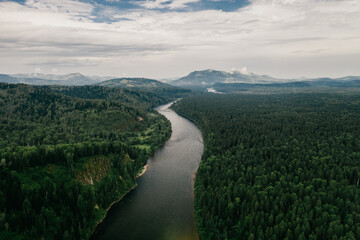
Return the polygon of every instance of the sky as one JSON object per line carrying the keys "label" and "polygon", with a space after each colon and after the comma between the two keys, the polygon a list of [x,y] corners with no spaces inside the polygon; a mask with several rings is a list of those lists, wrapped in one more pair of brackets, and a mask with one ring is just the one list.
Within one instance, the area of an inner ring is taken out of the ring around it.
{"label": "sky", "polygon": [[30,0],[8,1],[0,0],[0,73],[6,74],[25,73],[64,74],[78,72],[87,75],[141,77],[147,77],[159,79],[180,77],[196,70],[212,69],[229,71],[246,69],[250,72],[284,78],[317,77],[338,77],[352,75],[360,75],[360,0],[354,0]]}

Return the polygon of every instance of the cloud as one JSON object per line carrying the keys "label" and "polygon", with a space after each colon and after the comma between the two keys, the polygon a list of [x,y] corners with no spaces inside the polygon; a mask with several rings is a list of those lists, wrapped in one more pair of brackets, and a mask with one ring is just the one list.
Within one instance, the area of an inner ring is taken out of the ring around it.
{"label": "cloud", "polygon": [[94,7],[90,4],[72,0],[26,0],[24,4],[30,8],[31,8],[53,12],[59,12],[71,14],[71,15],[86,16],[90,14],[93,8]]}
{"label": "cloud", "polygon": [[231,73],[240,73],[246,75],[250,75],[250,73],[247,68],[248,67],[243,67],[239,69],[235,68],[233,68],[231,69]]}
{"label": "cloud", "polygon": [[156,77],[180,76],[197,69],[230,69],[234,66],[247,66],[253,71],[282,77],[311,76],[327,75],[336,76],[351,74],[360,74],[360,69],[357,63],[360,56],[360,47],[358,43],[360,36],[358,16],[360,5],[358,0],[329,1],[307,0],[251,0],[249,5],[230,12],[217,10],[181,11],[159,11],[159,9],[185,9],[197,1],[193,0],[153,1],[136,1],[144,8],[130,9],[123,9],[102,5],[71,0],[29,0],[22,4],[11,2],[0,2],[0,72],[16,72],[33,71],[34,67],[40,67],[45,72],[55,68],[60,72],[79,72],[104,75],[119,74],[126,72],[130,75]]}
{"label": "cloud", "polygon": [[142,7],[150,9],[180,9],[188,7],[188,4],[200,2],[200,0],[146,0],[142,1],[134,1],[133,3]]}
{"label": "cloud", "polygon": [[245,75],[249,75],[249,73],[247,69],[247,67],[244,67],[240,69],[239,72]]}

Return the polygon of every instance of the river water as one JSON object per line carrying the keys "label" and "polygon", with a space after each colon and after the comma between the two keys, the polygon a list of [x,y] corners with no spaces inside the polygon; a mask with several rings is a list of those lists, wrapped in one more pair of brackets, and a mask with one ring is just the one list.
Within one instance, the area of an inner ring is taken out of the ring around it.
{"label": "river water", "polygon": [[193,201],[193,178],[199,164],[203,150],[203,142],[201,133],[197,126],[168,108],[172,104],[168,104],[155,108],[159,113],[164,115],[172,124],[172,133],[171,138],[167,141],[163,147],[159,149],[149,161],[149,166],[147,172],[141,177],[137,179],[138,186],[126,196],[118,203],[111,208],[103,223],[97,229],[91,239],[96,240],[140,240],[144,239],[149,240],[194,240],[199,239],[195,225]]}

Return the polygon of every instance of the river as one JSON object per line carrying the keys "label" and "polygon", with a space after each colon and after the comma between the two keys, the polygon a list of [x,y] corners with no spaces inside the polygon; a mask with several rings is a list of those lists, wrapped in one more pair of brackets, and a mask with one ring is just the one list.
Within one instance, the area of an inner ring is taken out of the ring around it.
{"label": "river", "polygon": [[193,179],[199,164],[203,150],[203,142],[201,133],[197,126],[188,120],[180,116],[170,109],[171,103],[155,108],[158,112],[166,117],[172,123],[172,133],[171,137],[162,148],[160,148],[148,162],[149,166],[147,172],[141,177],[137,179],[138,186],[109,210],[108,214],[104,221],[96,230],[91,239],[94,240],[140,240],[144,239],[149,240],[195,240],[199,239],[195,225],[193,201]]}

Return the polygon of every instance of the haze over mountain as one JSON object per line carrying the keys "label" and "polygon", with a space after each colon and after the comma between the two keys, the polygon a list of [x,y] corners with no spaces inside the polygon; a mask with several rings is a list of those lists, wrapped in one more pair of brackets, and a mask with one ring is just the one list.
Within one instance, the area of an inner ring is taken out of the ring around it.
{"label": "haze over mountain", "polygon": [[49,80],[53,80],[70,81],[72,80],[77,81],[85,80],[85,81],[89,80],[94,81],[102,81],[114,78],[113,76],[86,76],[82,74],[77,72],[78,73],[72,73],[63,75],[51,74],[32,73],[22,74],[14,74],[10,76],[21,78],[37,78]]}
{"label": "haze over mountain", "polygon": [[19,79],[11,76],[9,75],[4,74],[0,74],[0,82],[9,83],[19,83]]}
{"label": "haze over mountain", "polygon": [[113,79],[94,84],[94,85],[99,86],[114,88],[122,88],[138,90],[147,91],[155,93],[161,96],[178,97],[182,97],[190,92],[190,90],[175,86],[152,79],[142,78],[120,78],[116,79]]}
{"label": "haze over mountain", "polygon": [[92,76],[85,76],[79,73],[75,73],[63,75],[50,74],[46,75],[37,73],[21,74],[10,75],[0,74],[0,82],[11,83],[23,83],[31,85],[62,85],[71,86],[94,85],[109,87],[116,87],[141,90],[160,91],[158,90],[175,91],[180,91],[178,87],[194,89],[205,89],[212,88],[218,91],[223,91],[228,92],[232,90],[241,90],[258,87],[284,87],[288,88],[321,87],[359,87],[360,76],[349,76],[338,78],[329,78],[327,77],[319,78],[284,79],[272,77],[268,75],[259,75],[254,73],[250,73],[245,70],[228,72],[210,69],[206,70],[194,71],[183,77],[176,79],[163,80],[161,81],[145,78],[120,78]]}
{"label": "haze over mountain", "polygon": [[0,82],[13,83],[22,83],[32,85],[66,85],[75,86],[89,85],[113,78],[113,77],[88,76],[85,76],[80,73],[74,73],[63,75],[48,74],[32,73],[25,74],[16,74],[12,75],[0,74]]}
{"label": "haze over mountain", "polygon": [[160,81],[152,79],[142,78],[115,78],[117,79],[112,79],[94,84],[96,85],[108,87],[119,87],[137,89],[148,89],[164,87],[167,88],[174,88],[174,87],[168,84],[160,82]]}
{"label": "haze over mountain", "polygon": [[195,71],[186,76],[171,82],[173,85],[191,88],[214,88],[217,90],[224,90],[228,91],[232,89],[235,90],[259,87],[288,87],[286,88],[295,87],[357,87],[360,83],[360,77],[356,76],[350,76],[338,78],[320,78],[284,79],[276,78],[266,75],[256,75],[258,74],[236,71],[230,72],[220,71],[208,69],[209,70]]}
{"label": "haze over mountain", "polygon": [[209,69],[207,70],[199,71],[195,71],[186,76],[171,82],[173,85],[182,86],[192,86],[205,87],[209,87],[217,83],[232,83],[236,82],[249,83],[259,83],[274,82],[278,82],[289,81],[282,79],[278,79],[265,75],[259,75],[252,73],[242,73],[239,71],[228,72]]}

